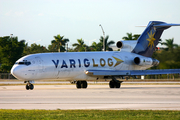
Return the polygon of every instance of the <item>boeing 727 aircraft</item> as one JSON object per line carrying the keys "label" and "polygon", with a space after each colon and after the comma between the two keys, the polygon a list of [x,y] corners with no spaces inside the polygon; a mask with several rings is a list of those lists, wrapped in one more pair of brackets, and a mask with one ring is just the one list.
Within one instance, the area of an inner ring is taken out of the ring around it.
{"label": "boeing 727 aircraft", "polygon": [[180,69],[151,70],[145,70],[153,66],[157,66],[160,62],[158,60],[151,58],[157,44],[164,30],[169,28],[172,26],[180,26],[180,24],[169,24],[164,22],[156,21],[150,21],[146,28],[137,41],[121,41],[117,42],[117,47],[121,49],[120,51],[102,52],[77,52],[55,53],[47,53],[33,54],[25,56],[16,61],[14,65],[11,70],[11,74],[15,76],[17,79],[24,80],[26,84],[27,82],[26,89],[31,91],[34,87],[33,83],[37,80],[47,79],[48,80],[63,80],[76,81],[76,88],[87,88],[87,81],[91,81],[98,80],[103,79],[101,80],[106,80],[110,79],[109,86],[111,88],[120,88],[121,84],[124,80],[117,80],[118,78],[122,78],[130,76],[145,75],[168,74],[180,74]]}

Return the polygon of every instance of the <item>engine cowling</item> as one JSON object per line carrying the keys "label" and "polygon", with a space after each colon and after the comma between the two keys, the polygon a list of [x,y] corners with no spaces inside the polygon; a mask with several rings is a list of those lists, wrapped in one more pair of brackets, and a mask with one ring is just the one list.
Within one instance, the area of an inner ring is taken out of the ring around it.
{"label": "engine cowling", "polygon": [[118,48],[122,48],[123,46],[123,42],[122,41],[118,41],[116,44],[116,45]]}
{"label": "engine cowling", "polygon": [[159,63],[159,61],[155,59],[146,57],[135,57],[134,59],[134,63],[137,65],[144,66],[142,65],[146,65],[157,66]]}
{"label": "engine cowling", "polygon": [[121,49],[121,51],[126,51],[131,52],[135,47],[137,43],[137,40],[129,40],[127,41],[118,41],[116,44],[117,47]]}

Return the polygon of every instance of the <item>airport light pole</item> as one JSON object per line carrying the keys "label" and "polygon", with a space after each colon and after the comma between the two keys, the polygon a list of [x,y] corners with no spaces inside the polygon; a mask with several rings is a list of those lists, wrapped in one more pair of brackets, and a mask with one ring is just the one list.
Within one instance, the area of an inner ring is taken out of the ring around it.
{"label": "airport light pole", "polygon": [[66,45],[66,52],[68,52],[68,42]]}
{"label": "airport light pole", "polygon": [[[11,38],[11,42],[12,42],[12,38],[13,34],[10,34]],[[8,79],[10,79],[10,75],[11,73],[8,74]],[[13,51],[10,51],[10,55],[11,57],[11,52]]]}
{"label": "airport light pole", "polygon": [[12,38],[13,34],[9,34],[11,35],[11,40],[12,42]]}
{"label": "airport light pole", "polygon": [[105,51],[105,33],[101,24],[99,26],[101,27],[103,34],[103,51]]}

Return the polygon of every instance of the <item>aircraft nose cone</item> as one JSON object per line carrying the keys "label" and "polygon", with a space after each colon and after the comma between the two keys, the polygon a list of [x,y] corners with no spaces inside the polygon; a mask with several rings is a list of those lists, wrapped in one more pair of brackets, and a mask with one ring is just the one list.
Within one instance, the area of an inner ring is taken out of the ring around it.
{"label": "aircraft nose cone", "polygon": [[14,65],[11,69],[11,71],[10,71],[13,76],[15,76],[15,72],[16,74],[15,70],[16,72]]}
{"label": "aircraft nose cone", "polygon": [[20,71],[19,71],[17,66],[13,66],[11,70],[11,74],[15,77],[18,78],[19,75],[20,77]]}

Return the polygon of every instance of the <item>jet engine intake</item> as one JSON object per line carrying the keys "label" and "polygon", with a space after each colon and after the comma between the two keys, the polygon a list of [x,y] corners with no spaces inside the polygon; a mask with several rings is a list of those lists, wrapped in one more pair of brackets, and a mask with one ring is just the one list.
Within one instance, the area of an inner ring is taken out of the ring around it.
{"label": "jet engine intake", "polygon": [[123,46],[123,42],[122,41],[118,41],[116,44],[116,45],[118,48],[122,48]]}

